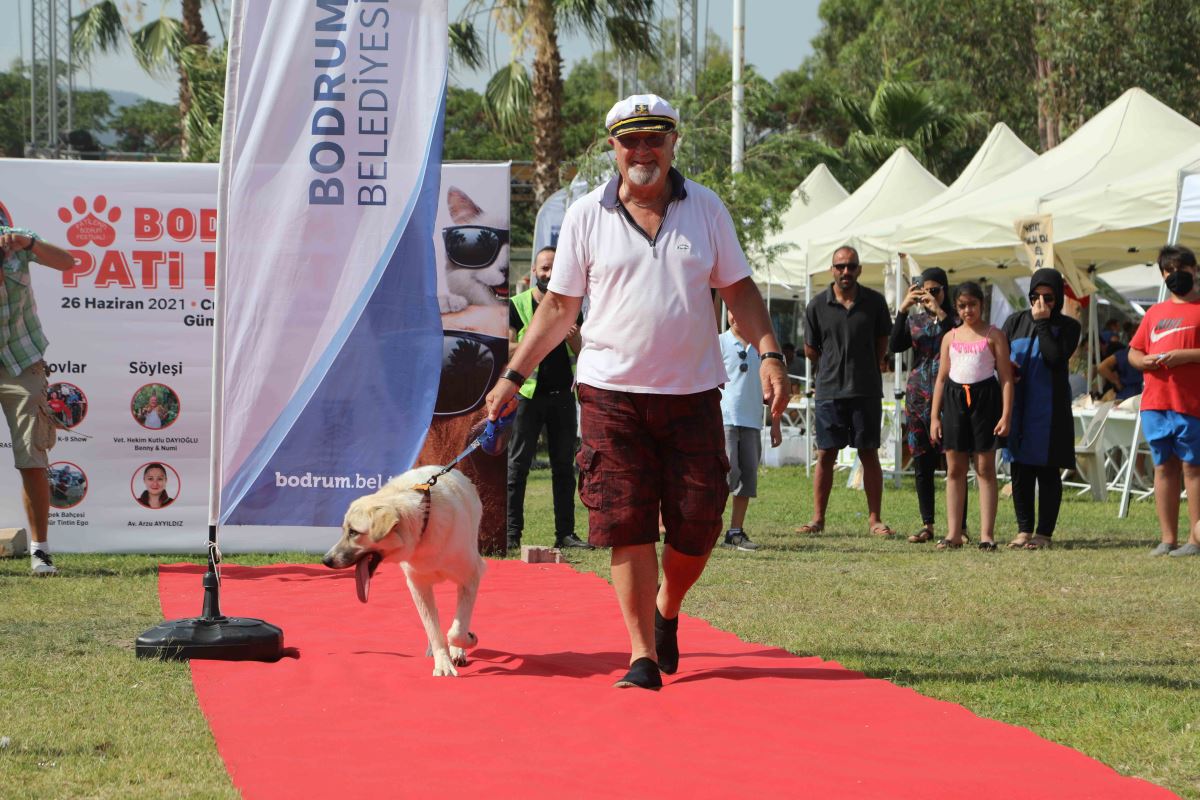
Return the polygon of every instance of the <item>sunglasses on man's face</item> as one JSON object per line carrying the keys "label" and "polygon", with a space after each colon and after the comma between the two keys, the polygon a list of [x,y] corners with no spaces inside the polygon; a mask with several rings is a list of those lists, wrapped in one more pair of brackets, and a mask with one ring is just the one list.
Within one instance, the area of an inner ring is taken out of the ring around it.
{"label": "sunglasses on man's face", "polygon": [[1030,304],[1035,304],[1040,297],[1044,303],[1048,305],[1052,305],[1056,302],[1056,298],[1054,294],[1050,293],[1045,294],[1036,292],[1030,292],[1028,296]]}
{"label": "sunglasses on man's face", "polygon": [[625,149],[634,150],[640,145],[644,145],[649,148],[654,149],[662,147],[666,141],[667,134],[663,133],[638,134],[627,134],[616,139]]}
{"label": "sunglasses on man's face", "polygon": [[493,387],[498,378],[501,367],[508,360],[508,339],[473,332],[455,331],[444,331],[441,376],[434,412],[434,416],[453,416],[471,412],[481,407],[488,391]]}
{"label": "sunglasses on man's face", "polygon": [[843,263],[833,263],[832,268],[836,271],[856,271],[860,266],[859,262],[845,262]]}
{"label": "sunglasses on man's face", "polygon": [[448,259],[457,266],[470,269],[480,269],[490,266],[497,258],[502,247],[509,242],[509,230],[475,225],[460,225],[443,228],[443,238]]}

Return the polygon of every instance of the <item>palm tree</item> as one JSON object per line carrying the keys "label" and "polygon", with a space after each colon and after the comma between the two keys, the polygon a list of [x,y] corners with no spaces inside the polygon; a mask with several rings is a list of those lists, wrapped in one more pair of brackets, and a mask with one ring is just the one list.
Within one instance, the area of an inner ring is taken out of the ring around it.
{"label": "palm tree", "polygon": [[[594,39],[605,35],[615,47],[630,52],[651,53],[655,0],[469,0],[460,20],[451,25],[450,38],[452,54],[462,64],[476,69],[484,64],[483,48],[473,20],[481,14],[491,14],[498,30],[508,35],[512,45],[512,60],[491,76],[484,95],[493,124],[504,134],[514,138],[533,128],[534,192],[539,206],[560,186],[559,168],[566,159],[562,139],[562,59],[558,44],[559,31],[581,30]],[[530,47],[533,51],[533,80],[521,59]]]}
{"label": "palm tree", "polygon": [[949,108],[929,86],[910,82],[889,80],[879,84],[870,102],[866,105],[849,96],[838,97],[837,104],[850,125],[850,134],[841,150],[842,160],[859,181],[864,180],[889,158],[899,146],[905,146],[935,174],[944,179],[955,177],[972,156],[970,135],[986,129],[987,115],[980,111],[960,111]]}
{"label": "palm tree", "polygon": [[[193,103],[193,91],[183,52],[188,47],[207,49],[210,41],[201,16],[202,0],[181,0],[182,14],[180,20],[163,14],[135,31],[127,25],[115,0],[100,0],[74,18],[73,43],[76,52],[83,61],[98,53],[117,51],[127,42],[140,66],[150,75],[163,76],[173,73],[178,74],[181,139],[181,153],[188,158],[190,139],[188,121]],[[162,0],[165,13],[166,0]]]}

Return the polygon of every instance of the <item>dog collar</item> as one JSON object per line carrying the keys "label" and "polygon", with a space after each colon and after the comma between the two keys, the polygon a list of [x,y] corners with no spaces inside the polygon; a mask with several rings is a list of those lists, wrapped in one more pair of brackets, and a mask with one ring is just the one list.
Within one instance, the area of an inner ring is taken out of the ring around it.
{"label": "dog collar", "polygon": [[423,516],[423,520],[420,534],[422,538],[427,527],[431,512],[431,498],[433,482],[428,483],[416,484],[412,488],[422,494],[421,507]]}

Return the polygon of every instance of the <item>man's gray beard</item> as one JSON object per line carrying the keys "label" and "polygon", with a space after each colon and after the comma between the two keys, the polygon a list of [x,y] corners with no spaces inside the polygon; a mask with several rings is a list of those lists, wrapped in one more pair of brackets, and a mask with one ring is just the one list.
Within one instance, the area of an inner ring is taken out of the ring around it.
{"label": "man's gray beard", "polygon": [[661,171],[658,164],[652,164],[646,165],[640,164],[636,164],[629,167],[628,172],[628,177],[631,183],[640,186],[649,186],[656,182],[660,175]]}

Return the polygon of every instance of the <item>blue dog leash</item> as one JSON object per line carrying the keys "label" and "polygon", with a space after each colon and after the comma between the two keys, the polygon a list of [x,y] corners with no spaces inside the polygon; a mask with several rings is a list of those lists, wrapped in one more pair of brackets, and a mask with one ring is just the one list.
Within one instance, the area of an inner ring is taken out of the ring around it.
{"label": "blue dog leash", "polygon": [[425,482],[412,487],[427,494],[439,478],[449,472],[460,462],[477,449],[481,449],[486,453],[493,456],[499,454],[505,441],[504,435],[515,417],[517,406],[513,403],[508,411],[495,420],[488,420],[484,426],[483,431],[470,442],[464,451],[438,472],[433,475]]}

